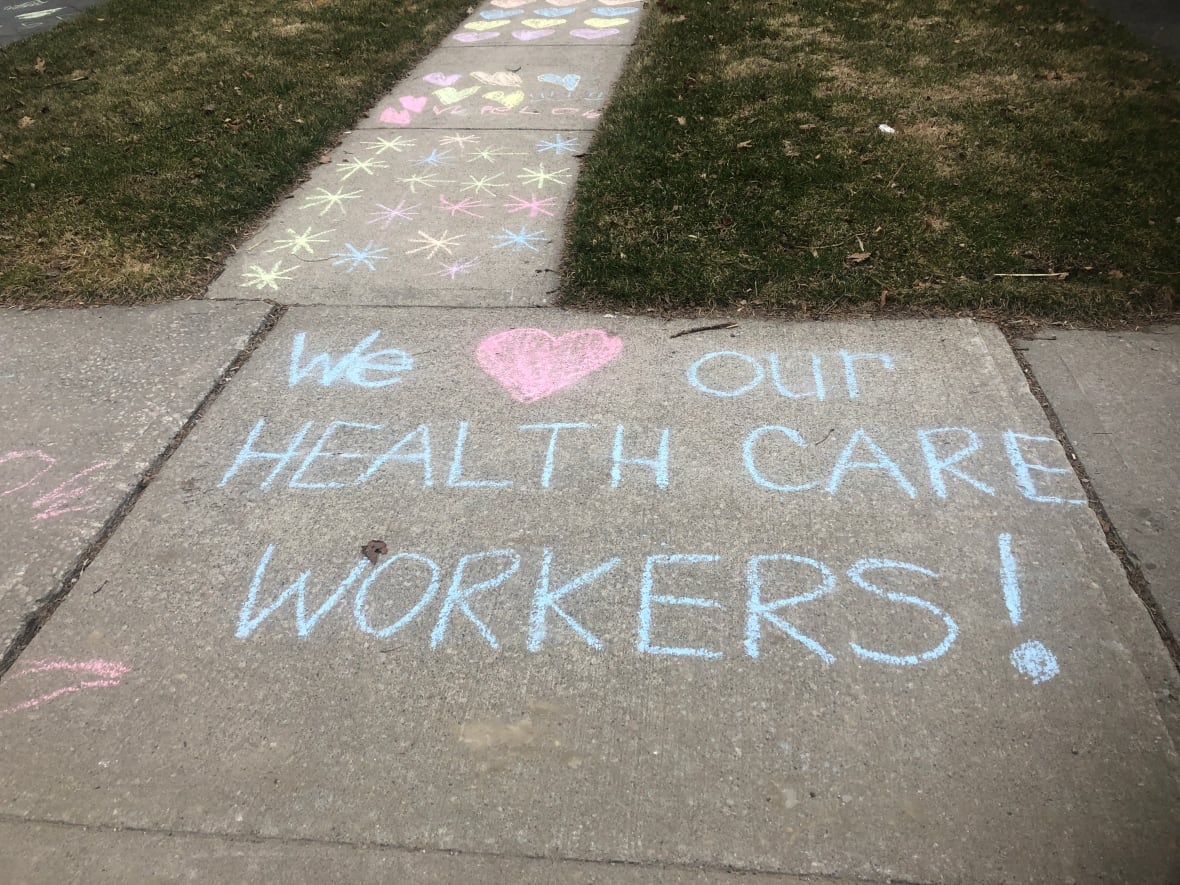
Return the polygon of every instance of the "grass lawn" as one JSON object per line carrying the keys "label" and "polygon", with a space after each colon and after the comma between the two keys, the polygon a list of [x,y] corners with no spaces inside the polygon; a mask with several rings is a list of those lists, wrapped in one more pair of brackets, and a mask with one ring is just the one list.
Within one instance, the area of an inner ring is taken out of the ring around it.
{"label": "grass lawn", "polygon": [[219,256],[297,179],[301,170],[464,17],[469,0],[113,0],[53,30],[0,50],[0,303],[133,302],[198,295],[218,267]]}
{"label": "grass lawn", "polygon": [[1104,322],[1174,315],[1180,279],[1180,70],[1074,0],[655,0],[639,45],[593,144],[576,196],[563,296],[564,303],[632,310],[756,309],[803,316],[848,312],[970,312],[983,315]]}

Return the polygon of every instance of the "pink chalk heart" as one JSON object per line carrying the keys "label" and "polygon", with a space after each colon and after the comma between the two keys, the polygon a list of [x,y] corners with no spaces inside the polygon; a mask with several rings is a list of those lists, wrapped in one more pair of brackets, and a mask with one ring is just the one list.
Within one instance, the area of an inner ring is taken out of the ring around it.
{"label": "pink chalk heart", "polygon": [[511,33],[517,39],[523,41],[527,41],[549,36],[556,32],[552,29],[542,29],[538,30],[516,30]]}
{"label": "pink chalk heart", "polygon": [[592,40],[610,36],[620,33],[619,29],[615,28],[604,28],[600,29],[588,28],[582,28],[578,29],[572,29],[570,32],[571,36],[577,37],[583,39]]}
{"label": "pink chalk heart", "polygon": [[41,660],[27,662],[24,668],[8,679],[13,682],[42,673],[66,674],[72,681],[48,691],[25,691],[26,699],[6,709],[0,709],[1,716],[33,708],[67,694],[75,693],[86,689],[118,686],[123,675],[130,672],[130,668],[119,662],[96,660],[82,662]]}
{"label": "pink chalk heart", "polygon": [[434,85],[442,87],[450,86],[459,80],[461,75],[457,74],[447,74],[439,72],[433,72],[421,78],[425,81]]}
{"label": "pink chalk heart", "polygon": [[485,32],[479,33],[467,31],[467,32],[452,34],[452,39],[465,43],[472,43],[496,38],[500,36],[500,32]]}
{"label": "pink chalk heart", "polygon": [[482,369],[507,389],[514,398],[521,402],[534,402],[570,385],[614,360],[622,350],[623,340],[596,329],[583,329],[555,336],[542,329],[514,329],[492,335],[482,341],[477,348],[477,360]]}
{"label": "pink chalk heart", "polygon": [[392,108],[385,108],[380,116],[380,122],[398,125],[405,126],[411,124],[411,114],[405,110],[396,110]]}
{"label": "pink chalk heart", "polygon": [[503,9],[511,9],[526,5],[531,1],[529,0],[491,0],[491,4]]}
{"label": "pink chalk heart", "polygon": [[427,106],[428,98],[424,96],[403,96],[399,98],[399,103],[408,111],[419,113]]}

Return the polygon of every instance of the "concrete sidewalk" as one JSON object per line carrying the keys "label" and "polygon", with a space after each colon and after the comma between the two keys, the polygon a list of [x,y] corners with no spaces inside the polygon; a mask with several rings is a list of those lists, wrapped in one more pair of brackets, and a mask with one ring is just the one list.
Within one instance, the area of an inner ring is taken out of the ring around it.
{"label": "concrete sidewalk", "polygon": [[[10,668],[0,681],[0,858],[9,881],[272,881],[719,882],[754,877],[783,882],[1172,882],[1180,866],[1177,672],[1008,341],[994,327],[967,320],[805,324],[668,321],[545,310],[577,164],[634,33],[638,5],[492,0],[391,94],[225,270],[206,302],[140,310],[18,315],[4,329],[0,382],[7,387],[0,489],[8,573],[0,590]],[[1147,355],[1134,371],[1139,384],[1156,370],[1165,393],[1148,425],[1077,358],[1122,343],[1061,337],[1022,346],[1161,612],[1175,613],[1168,557],[1175,546],[1175,355]],[[1118,428],[1115,448],[1089,442]],[[1107,467],[1113,450],[1131,472]]]}

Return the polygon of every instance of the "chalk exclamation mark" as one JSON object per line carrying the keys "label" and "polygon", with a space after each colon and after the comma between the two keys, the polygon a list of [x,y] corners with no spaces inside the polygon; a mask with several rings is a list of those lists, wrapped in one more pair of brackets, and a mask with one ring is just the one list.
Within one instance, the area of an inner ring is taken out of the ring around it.
{"label": "chalk exclamation mark", "polygon": [[[1031,678],[1034,684],[1046,682],[1057,676],[1060,671],[1057,659],[1040,641],[1032,640],[1020,645],[1011,652],[1010,660],[1014,668],[1022,674]],[[1012,552],[1012,539],[1009,533],[1001,533],[998,539],[1003,594],[1011,623],[1015,626],[1022,623],[1021,594],[1018,577],[1017,565]]]}

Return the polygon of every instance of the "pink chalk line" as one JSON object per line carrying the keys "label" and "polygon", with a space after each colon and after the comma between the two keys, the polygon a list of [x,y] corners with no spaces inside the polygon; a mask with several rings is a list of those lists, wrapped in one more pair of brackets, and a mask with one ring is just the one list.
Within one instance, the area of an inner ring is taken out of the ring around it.
{"label": "pink chalk line", "polygon": [[33,708],[63,695],[90,688],[113,687],[120,684],[122,676],[131,671],[130,667],[118,662],[99,660],[80,662],[43,660],[29,662],[28,666],[10,678],[17,679],[39,673],[60,671],[88,673],[102,678],[79,681],[43,695],[22,702],[12,707],[0,711],[1,716]]}
{"label": "pink chalk line", "polygon": [[481,368],[508,390],[511,395],[520,402],[534,402],[572,384],[614,360],[623,348],[622,340],[597,329],[575,330],[557,337],[542,329],[516,329],[490,335],[477,346],[477,360]]}

